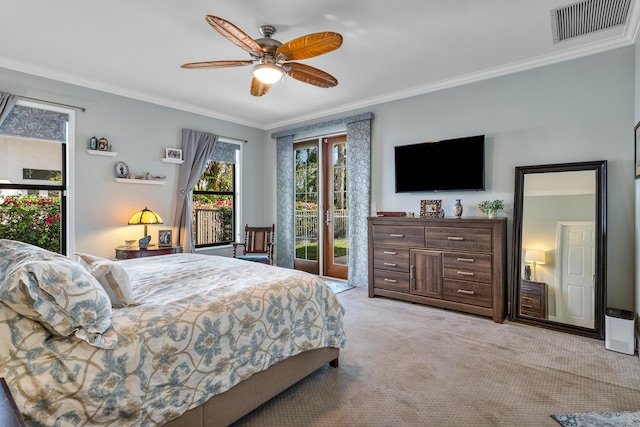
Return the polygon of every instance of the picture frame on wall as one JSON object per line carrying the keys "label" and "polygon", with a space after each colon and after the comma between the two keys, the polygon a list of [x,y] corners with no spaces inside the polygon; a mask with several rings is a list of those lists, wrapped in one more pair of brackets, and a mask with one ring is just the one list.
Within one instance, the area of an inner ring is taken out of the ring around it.
{"label": "picture frame on wall", "polygon": [[158,246],[163,247],[172,246],[172,230],[159,230],[158,235]]}
{"label": "picture frame on wall", "polygon": [[635,127],[635,131],[634,135],[635,135],[634,141],[635,147],[635,177],[636,179],[640,178],[640,122],[638,122],[638,123]]}
{"label": "picture frame on wall", "polygon": [[167,159],[178,160],[183,160],[182,157],[182,150],[177,148],[166,148],[166,152],[165,156]]}

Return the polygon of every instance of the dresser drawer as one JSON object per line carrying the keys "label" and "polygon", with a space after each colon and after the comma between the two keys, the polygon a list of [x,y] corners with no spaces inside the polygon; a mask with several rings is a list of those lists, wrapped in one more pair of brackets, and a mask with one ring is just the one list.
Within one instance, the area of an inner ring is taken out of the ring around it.
{"label": "dresser drawer", "polygon": [[414,247],[424,247],[425,239],[424,227],[420,226],[399,226],[373,225],[373,232],[374,246],[391,246]]}
{"label": "dresser drawer", "polygon": [[465,281],[445,279],[443,297],[447,300],[484,307],[492,307],[492,295],[491,286],[492,285]]}
{"label": "dresser drawer", "polygon": [[374,287],[377,288],[406,293],[409,293],[410,286],[409,285],[409,274],[405,273],[376,269],[374,271]]}
{"label": "dresser drawer", "polygon": [[404,272],[409,272],[410,261],[409,260],[409,249],[375,246],[374,249],[374,269],[380,269]]}
{"label": "dresser drawer", "polygon": [[434,249],[442,249],[489,253],[492,252],[492,229],[478,228],[435,227],[426,227],[426,247]]}
{"label": "dresser drawer", "polygon": [[541,300],[537,297],[532,297],[524,295],[521,295],[520,302],[522,310],[532,311],[540,314],[541,310]]}
{"label": "dresser drawer", "polygon": [[443,274],[445,278],[473,281],[478,282],[491,283],[492,280],[491,255],[485,254],[453,253],[444,252],[443,255]]}

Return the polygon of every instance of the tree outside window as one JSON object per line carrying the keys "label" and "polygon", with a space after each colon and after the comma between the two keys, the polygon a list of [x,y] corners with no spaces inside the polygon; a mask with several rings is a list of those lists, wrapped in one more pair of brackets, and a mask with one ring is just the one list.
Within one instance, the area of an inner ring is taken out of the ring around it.
{"label": "tree outside window", "polygon": [[194,241],[196,247],[216,246],[230,243],[234,241],[235,232],[234,228],[235,220],[235,164],[215,161],[209,161],[205,167],[202,176],[194,188],[193,193],[193,209],[192,213]]}

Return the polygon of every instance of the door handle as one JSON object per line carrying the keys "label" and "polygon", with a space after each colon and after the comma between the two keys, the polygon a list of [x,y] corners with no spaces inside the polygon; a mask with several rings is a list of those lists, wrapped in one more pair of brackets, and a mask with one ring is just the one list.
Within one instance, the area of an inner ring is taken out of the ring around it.
{"label": "door handle", "polygon": [[325,220],[326,226],[329,226],[330,222],[331,224],[331,219],[330,212],[331,211],[327,210],[325,212]]}

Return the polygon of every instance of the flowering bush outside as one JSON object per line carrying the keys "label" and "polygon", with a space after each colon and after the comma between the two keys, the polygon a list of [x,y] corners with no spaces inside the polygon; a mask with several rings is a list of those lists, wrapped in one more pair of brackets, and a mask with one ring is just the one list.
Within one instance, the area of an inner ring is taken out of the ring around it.
{"label": "flowering bush outside", "polygon": [[312,202],[308,202],[296,201],[295,209],[298,210],[307,210],[314,211],[318,209],[318,207],[316,203]]}
{"label": "flowering bush outside", "polygon": [[56,253],[60,253],[61,229],[61,202],[60,197],[53,196],[23,195],[15,196],[0,196],[0,238],[20,241],[38,246]]}

